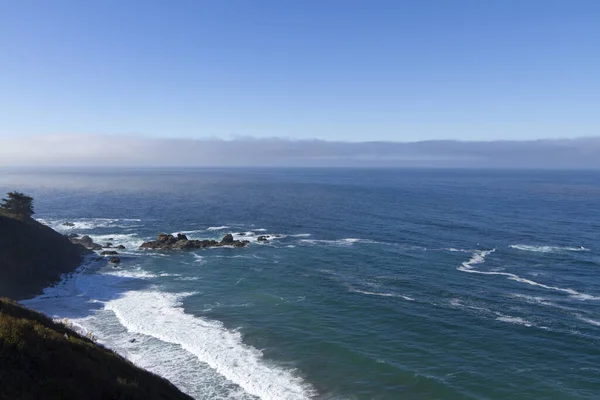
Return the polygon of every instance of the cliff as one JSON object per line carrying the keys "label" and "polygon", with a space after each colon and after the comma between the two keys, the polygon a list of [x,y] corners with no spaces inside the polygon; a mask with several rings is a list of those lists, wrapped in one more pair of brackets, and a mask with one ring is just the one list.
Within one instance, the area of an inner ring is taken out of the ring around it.
{"label": "cliff", "polygon": [[166,380],[137,367],[120,356],[41,314],[25,308],[10,300],[0,298],[0,395],[0,399],[15,399],[24,400],[43,399],[50,400],[91,399],[150,400],[157,399],[192,400],[189,396],[182,393],[174,386]]}
{"label": "cliff", "polygon": [[69,239],[50,228],[30,218],[21,219],[5,214],[0,213],[0,295],[17,299],[22,299],[34,296],[41,293],[42,289],[57,281],[61,274],[71,272],[81,264],[84,256],[90,252],[82,246],[72,244]]}

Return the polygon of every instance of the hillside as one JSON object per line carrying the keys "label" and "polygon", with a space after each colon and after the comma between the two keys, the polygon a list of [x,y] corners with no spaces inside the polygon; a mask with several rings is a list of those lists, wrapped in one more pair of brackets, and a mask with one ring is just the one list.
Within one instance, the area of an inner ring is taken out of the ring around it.
{"label": "hillside", "polygon": [[73,271],[81,264],[84,255],[90,253],[82,246],[72,244],[69,239],[50,228],[30,218],[20,219],[5,213],[0,213],[0,295],[16,299],[24,299],[41,293],[42,289],[57,281],[61,274]]}
{"label": "hillside", "polygon": [[0,299],[0,400],[15,399],[58,399],[64,400],[73,399],[138,399],[142,400],[163,399],[172,399],[191,400],[166,380],[135,366],[120,356],[82,336],[41,314],[27,309],[8,299]]}

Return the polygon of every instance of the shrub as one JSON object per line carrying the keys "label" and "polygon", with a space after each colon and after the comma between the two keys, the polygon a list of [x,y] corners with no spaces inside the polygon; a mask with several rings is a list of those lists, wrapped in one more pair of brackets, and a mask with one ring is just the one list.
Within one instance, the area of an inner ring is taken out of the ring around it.
{"label": "shrub", "polygon": [[15,191],[7,193],[7,198],[3,199],[0,205],[0,209],[5,213],[10,214],[22,218],[30,218],[34,214],[33,203],[33,198],[22,193]]}

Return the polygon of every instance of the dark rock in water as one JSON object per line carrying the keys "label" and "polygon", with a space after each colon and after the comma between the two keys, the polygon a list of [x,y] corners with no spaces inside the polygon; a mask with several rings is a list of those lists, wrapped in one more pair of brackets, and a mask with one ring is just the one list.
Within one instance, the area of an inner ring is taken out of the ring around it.
{"label": "dark rock in water", "polygon": [[79,235],[75,233],[72,233],[66,236],[70,239],[74,238],[78,238],[79,236]]}
{"label": "dark rock in water", "polygon": [[156,240],[143,243],[139,249],[176,250],[189,250],[206,248],[227,246],[240,247],[246,246],[249,242],[245,240],[244,241],[234,240],[233,235],[229,234],[225,235],[221,241],[219,242],[215,240],[191,240],[182,234],[178,234],[176,238],[172,235],[164,234],[159,234]]}
{"label": "dark rock in water", "polygon": [[104,247],[106,248],[110,248],[112,247],[112,243],[110,242],[106,242],[108,243],[105,243]]}
{"label": "dark rock in water", "polygon": [[245,232],[241,232],[236,235],[240,236],[244,236],[247,234]]}
{"label": "dark rock in water", "polygon": [[69,227],[74,227],[75,225],[74,223],[70,222],[65,222],[61,225]]}
{"label": "dark rock in water", "polygon": [[226,244],[232,244],[234,243],[234,239],[232,234],[227,234],[222,238],[221,243]]}
{"label": "dark rock in water", "polygon": [[111,241],[115,240],[113,239],[115,238],[109,238],[106,240]]}
{"label": "dark rock in water", "polygon": [[119,257],[110,257],[109,259],[109,263],[112,264],[120,264],[121,260]]}
{"label": "dark rock in water", "polygon": [[119,245],[115,247],[117,248],[115,249],[118,249],[123,250],[127,248],[123,245]]}
{"label": "dark rock in water", "polygon": [[90,246],[93,244],[93,240],[89,236],[85,235],[79,239],[81,244],[85,245]]}
{"label": "dark rock in water", "polygon": [[101,250],[102,246],[93,242],[93,241],[89,236],[85,235],[80,238],[69,238],[72,243],[81,245],[88,249],[93,250]]}
{"label": "dark rock in water", "polygon": [[116,251],[103,251],[99,254],[103,256],[108,255],[116,255],[120,254]]}
{"label": "dark rock in water", "polygon": [[262,242],[266,242],[268,241],[268,237],[263,235],[257,237],[257,241]]}
{"label": "dark rock in water", "polygon": [[137,339],[133,338],[129,340],[130,343],[134,343],[137,341],[135,340]]}

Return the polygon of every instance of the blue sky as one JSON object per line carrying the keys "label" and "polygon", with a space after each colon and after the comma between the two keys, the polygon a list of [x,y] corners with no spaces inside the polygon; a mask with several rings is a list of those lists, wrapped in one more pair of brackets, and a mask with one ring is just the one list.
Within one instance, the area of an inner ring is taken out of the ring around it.
{"label": "blue sky", "polygon": [[294,139],[315,138],[342,141],[453,139],[470,140],[562,138],[600,135],[600,0],[515,0],[315,1],[136,1],[132,0],[56,1],[0,0],[0,136],[75,134],[140,135],[169,138],[197,138],[278,137]]}

